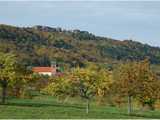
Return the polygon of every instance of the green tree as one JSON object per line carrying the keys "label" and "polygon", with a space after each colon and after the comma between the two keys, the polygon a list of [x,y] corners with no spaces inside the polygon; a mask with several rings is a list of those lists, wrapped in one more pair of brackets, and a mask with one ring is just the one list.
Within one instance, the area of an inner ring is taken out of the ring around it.
{"label": "green tree", "polygon": [[18,60],[15,55],[14,55],[10,53],[4,54],[6,53],[0,53],[0,81],[2,88],[2,103],[5,103],[6,99],[7,91],[7,87],[9,86],[13,86],[16,82],[16,86],[18,81],[19,83],[23,77],[28,74],[25,68],[23,67],[22,66],[18,61]]}
{"label": "green tree", "polygon": [[6,95],[7,88],[8,82],[8,80],[14,79],[12,78],[15,77],[16,70],[17,68],[16,64],[17,62],[14,55],[10,54],[8,54],[0,53],[0,80],[2,88],[2,103],[5,103]]}
{"label": "green tree", "polygon": [[17,69],[15,69],[15,73],[16,72],[13,78],[12,76],[12,79],[8,80],[8,89],[11,94],[12,95],[16,97],[21,97],[23,96],[24,88],[25,90],[26,86],[30,86],[27,84],[31,82],[33,78],[32,76],[32,72],[29,68],[28,70],[24,65],[21,64],[23,63],[18,62],[16,66],[17,66]]}

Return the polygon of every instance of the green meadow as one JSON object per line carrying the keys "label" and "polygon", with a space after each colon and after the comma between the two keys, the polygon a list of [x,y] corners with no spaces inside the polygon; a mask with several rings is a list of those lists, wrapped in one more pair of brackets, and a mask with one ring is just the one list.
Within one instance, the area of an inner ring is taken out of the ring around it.
{"label": "green meadow", "polygon": [[121,108],[113,107],[105,105],[97,105],[96,103],[92,102],[90,108],[89,114],[86,114],[85,109],[85,102],[81,100],[77,99],[69,99],[64,102],[60,102],[56,99],[52,97],[48,96],[39,96],[32,99],[24,99],[10,98],[8,99],[6,104],[4,105],[0,105],[0,119],[49,119],[85,119],[89,118],[94,119],[105,119],[110,118],[108,119],[117,118],[128,119],[132,118],[136,119],[151,118],[160,118],[160,111],[141,111],[138,109],[134,109],[134,110],[131,116],[127,114],[127,110],[125,107]]}

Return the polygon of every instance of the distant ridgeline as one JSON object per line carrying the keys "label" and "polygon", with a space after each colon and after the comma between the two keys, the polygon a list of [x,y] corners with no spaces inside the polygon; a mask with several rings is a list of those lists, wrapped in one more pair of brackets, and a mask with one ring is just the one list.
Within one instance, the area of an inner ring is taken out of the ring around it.
{"label": "distant ridgeline", "polygon": [[97,63],[107,63],[111,64],[121,62],[128,60],[141,60],[147,57],[150,59],[151,63],[158,64],[160,63],[160,48],[151,46],[130,40],[119,41],[109,38],[96,36],[86,31],[74,30],[65,30],[61,28],[54,28],[45,26],[23,27],[17,27],[6,25],[0,25],[0,52],[11,52],[17,55],[22,62],[27,65],[34,66],[50,66],[50,61],[54,60],[73,66],[78,65],[83,66],[85,62],[89,61]]}

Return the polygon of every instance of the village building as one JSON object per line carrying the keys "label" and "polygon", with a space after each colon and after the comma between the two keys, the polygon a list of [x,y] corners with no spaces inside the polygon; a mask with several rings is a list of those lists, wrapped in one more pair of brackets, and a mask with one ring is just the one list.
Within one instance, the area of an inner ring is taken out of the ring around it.
{"label": "village building", "polygon": [[56,75],[58,72],[56,67],[33,67],[32,70],[34,73],[37,73],[41,75],[48,75],[49,76]]}
{"label": "village building", "polygon": [[41,67],[37,66],[39,67],[33,67],[32,70],[33,72],[38,74],[41,75],[55,76],[59,76],[63,75],[63,71],[62,68],[61,70],[62,66],[60,68],[59,64],[56,63],[56,61],[51,61],[51,66],[47,67],[45,66]]}

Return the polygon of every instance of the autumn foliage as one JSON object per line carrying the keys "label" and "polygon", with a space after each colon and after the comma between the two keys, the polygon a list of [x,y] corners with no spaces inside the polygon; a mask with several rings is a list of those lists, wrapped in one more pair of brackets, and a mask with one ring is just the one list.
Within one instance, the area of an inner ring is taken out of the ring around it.
{"label": "autumn foliage", "polygon": [[5,103],[6,99],[6,96],[27,97],[32,98],[33,91],[37,91],[40,95],[41,93],[57,97],[60,100],[64,100],[68,97],[79,97],[85,101],[86,105],[86,113],[89,113],[90,108],[90,103],[93,101],[107,102],[107,99],[110,99],[110,102],[113,106],[115,101],[118,105],[120,107],[122,103],[126,105],[128,103],[128,114],[131,114],[134,109],[134,105],[135,101],[139,103],[143,109],[148,108],[154,111],[156,102],[158,102],[160,98],[160,84],[159,77],[151,68],[148,59],[141,61],[129,61],[125,63],[122,63],[111,69],[101,64],[96,64],[92,62],[86,62],[84,67],[79,66],[68,69],[60,76],[44,76],[34,74],[24,65],[19,63],[17,58],[14,54],[10,53],[6,54],[0,52],[0,80],[2,91],[2,103]]}

